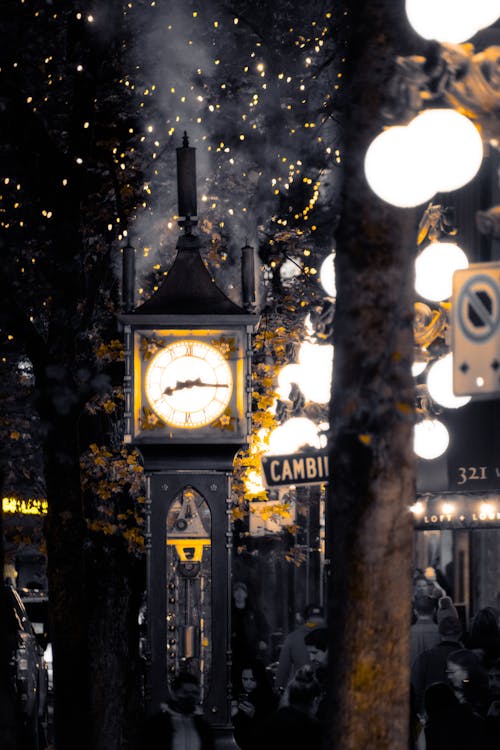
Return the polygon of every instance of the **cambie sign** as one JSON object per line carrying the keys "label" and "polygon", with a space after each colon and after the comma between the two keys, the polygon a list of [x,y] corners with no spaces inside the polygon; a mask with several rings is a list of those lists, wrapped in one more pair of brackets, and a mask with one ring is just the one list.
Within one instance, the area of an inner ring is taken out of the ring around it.
{"label": "cambie sign", "polygon": [[329,480],[329,458],[327,450],[312,450],[306,452],[287,455],[267,456],[262,457],[262,466],[265,483],[269,487],[292,485],[300,485],[323,484]]}

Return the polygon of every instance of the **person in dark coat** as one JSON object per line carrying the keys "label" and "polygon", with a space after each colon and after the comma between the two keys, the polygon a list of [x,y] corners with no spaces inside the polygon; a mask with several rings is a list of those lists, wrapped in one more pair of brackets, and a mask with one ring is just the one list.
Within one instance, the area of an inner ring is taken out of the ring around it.
{"label": "person in dark coat", "polygon": [[490,668],[488,676],[489,680],[489,705],[485,723],[485,735],[484,750],[498,750],[500,747],[500,659],[497,659]]}
{"label": "person in dark coat", "polygon": [[491,703],[485,720],[484,735],[484,744],[482,750],[498,750],[500,747],[500,700],[496,700]]}
{"label": "person in dark coat", "polygon": [[449,615],[440,620],[438,627],[440,642],[431,648],[424,651],[418,656],[411,668],[411,684],[414,691],[415,707],[418,714],[423,714],[424,691],[430,684],[437,682],[446,682],[447,659],[449,654],[464,647],[460,641],[462,630],[458,616]]}
{"label": "person in dark coat", "polygon": [[214,740],[212,730],[208,722],[204,718],[199,708],[199,684],[196,677],[188,673],[179,673],[174,679],[171,686],[171,695],[167,703],[162,705],[161,711],[146,720],[140,744],[141,750],[173,750],[180,747],[201,750],[214,750]]}
{"label": "person in dark coat", "polygon": [[478,657],[474,652],[467,649],[460,649],[449,654],[447,660],[447,679],[460,703],[468,705],[475,713],[484,718],[488,708],[488,674],[482,665]]}
{"label": "person in dark coat", "polygon": [[239,678],[234,686],[234,698],[231,712],[234,729],[234,737],[238,746],[243,750],[254,750],[263,723],[277,706],[277,698],[273,692],[267,672],[263,664],[258,661],[243,662]]}
{"label": "person in dark coat", "polygon": [[500,701],[500,659],[497,659],[492,665],[489,670],[488,675],[488,679],[489,697],[490,703],[493,701]]}
{"label": "person in dark coat", "polygon": [[426,750],[470,750],[481,746],[483,733],[484,721],[481,717],[474,713],[468,705],[460,703],[449,684],[439,682],[431,685],[425,690],[424,699],[424,706],[426,718],[425,729]]}
{"label": "person in dark coat", "polygon": [[325,623],[322,606],[310,604],[305,608],[304,615],[304,622],[288,634],[281,648],[275,682],[275,689],[283,693],[289,681],[297,670],[301,667],[310,663],[310,658],[308,650],[305,644],[305,636],[315,628],[325,628]]}
{"label": "person in dark coat", "polygon": [[306,634],[304,640],[310,659],[310,665],[312,669],[319,688],[319,694],[316,705],[315,717],[321,721],[326,722],[328,715],[327,690],[328,684],[327,685],[328,633],[327,629],[318,627]]}
{"label": "person in dark coat", "polygon": [[434,620],[435,604],[434,600],[430,596],[418,594],[415,598],[413,604],[414,609],[417,615],[417,620],[410,628],[410,668],[418,656],[424,651],[432,647],[438,643],[440,639],[438,631],[438,625]]}
{"label": "person in dark coat", "polygon": [[233,584],[231,619],[231,640],[233,664],[232,678],[235,683],[239,678],[243,662],[250,660],[258,660],[265,664],[268,660],[268,649],[269,627],[264,615],[257,607],[253,606],[246,583],[238,581]]}
{"label": "person in dark coat", "polygon": [[255,747],[259,750],[301,750],[321,748],[322,738],[322,723],[314,717],[319,688],[312,669],[308,664],[298,670],[287,686],[288,704],[273,712],[263,726],[259,741]]}
{"label": "person in dark coat", "polygon": [[498,622],[499,614],[495,608],[491,607],[485,607],[479,610],[473,619],[470,628],[469,634],[466,640],[466,646],[477,654],[485,668],[489,669],[493,662],[500,657],[500,630]]}

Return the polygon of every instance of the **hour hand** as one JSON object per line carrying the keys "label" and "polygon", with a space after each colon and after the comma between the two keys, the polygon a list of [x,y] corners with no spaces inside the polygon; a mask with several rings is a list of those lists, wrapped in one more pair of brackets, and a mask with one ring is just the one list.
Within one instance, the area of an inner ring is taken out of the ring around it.
{"label": "hour hand", "polygon": [[169,386],[164,389],[163,394],[168,396],[172,395],[175,391],[180,390],[186,387],[187,387],[185,383],[189,381],[176,381],[176,382],[175,386]]}

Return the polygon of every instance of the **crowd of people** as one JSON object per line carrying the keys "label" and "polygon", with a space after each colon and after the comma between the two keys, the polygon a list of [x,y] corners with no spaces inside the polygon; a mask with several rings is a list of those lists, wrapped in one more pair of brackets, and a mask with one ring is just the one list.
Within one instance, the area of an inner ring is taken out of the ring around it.
{"label": "crowd of people", "polygon": [[455,750],[498,750],[500,746],[500,611],[489,605],[477,611],[468,627],[446,592],[435,580],[419,575],[415,580],[413,600],[413,623],[410,630],[411,730],[410,746],[412,750],[442,750],[449,747]]}
{"label": "crowd of people", "polygon": [[[410,630],[410,725],[409,750],[500,750],[500,611],[490,606],[478,611],[468,627],[447,592],[436,581],[423,575],[416,576],[412,601],[412,624]],[[231,717],[236,745],[242,750],[301,750],[305,747],[319,748],[327,716],[326,702],[328,641],[326,625],[321,606],[309,605],[304,611],[302,621],[287,636],[281,648],[277,669],[271,670],[268,664],[266,622],[252,606],[247,585],[237,582],[233,588],[233,653]],[[149,718],[144,738],[145,749],[190,747],[200,750],[213,750],[213,740],[209,725],[199,711],[199,689],[196,676],[180,674],[171,686],[171,697],[158,716]]]}
{"label": "crowd of people", "polygon": [[264,618],[253,606],[246,584],[237,581],[233,586],[232,637],[233,666],[232,675],[234,698],[232,704],[232,719],[235,740],[240,750],[298,750],[307,747],[320,747],[326,685],[327,632],[322,607],[311,603],[306,607],[295,629],[290,632],[283,642],[274,674],[269,668],[266,638],[268,628]]}

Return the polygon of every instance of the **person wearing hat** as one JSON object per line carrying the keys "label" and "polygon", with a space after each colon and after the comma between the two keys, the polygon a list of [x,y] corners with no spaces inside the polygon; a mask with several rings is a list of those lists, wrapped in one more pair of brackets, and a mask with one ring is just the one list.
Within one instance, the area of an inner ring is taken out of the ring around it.
{"label": "person wearing hat", "polygon": [[275,682],[275,689],[281,692],[283,692],[294,673],[301,667],[310,663],[310,658],[305,641],[305,636],[315,628],[320,627],[325,628],[326,626],[323,617],[323,608],[314,604],[310,604],[305,608],[304,615],[304,623],[288,634],[281,648]]}
{"label": "person wearing hat", "polygon": [[464,648],[461,641],[462,627],[455,608],[450,600],[438,609],[438,626],[439,642],[432,647],[422,652],[416,659],[411,668],[411,683],[415,692],[416,709],[418,713],[422,713],[424,704],[424,694],[427,687],[436,682],[447,682],[446,667],[448,655],[452,652]]}

